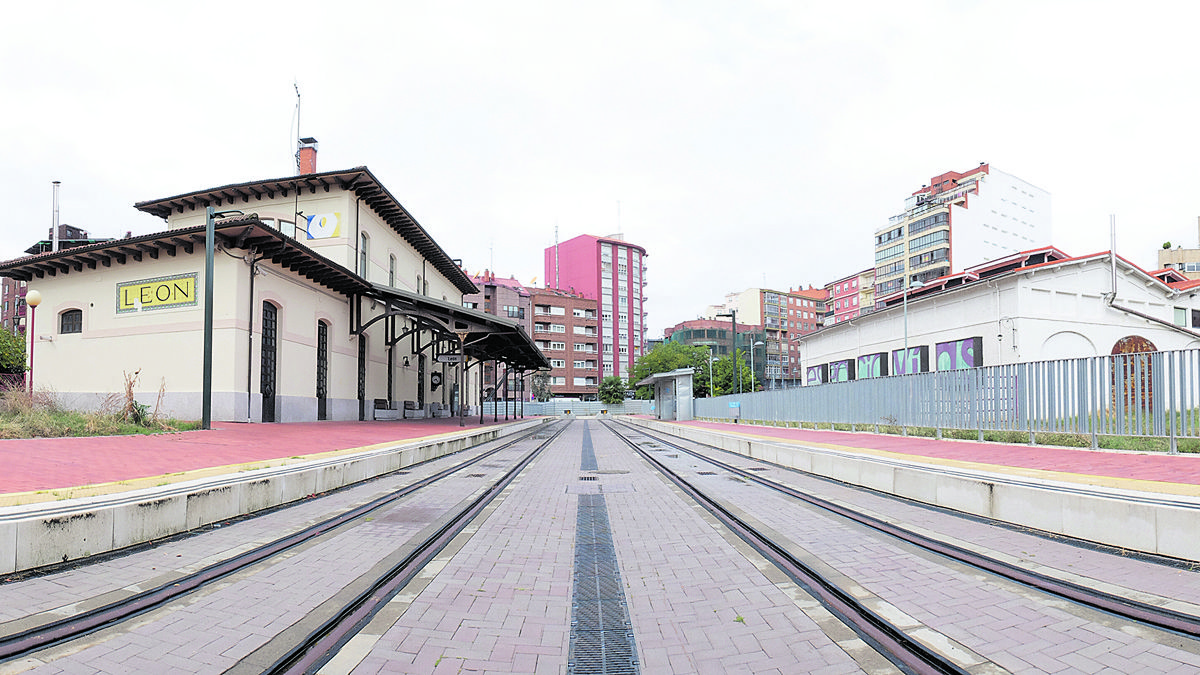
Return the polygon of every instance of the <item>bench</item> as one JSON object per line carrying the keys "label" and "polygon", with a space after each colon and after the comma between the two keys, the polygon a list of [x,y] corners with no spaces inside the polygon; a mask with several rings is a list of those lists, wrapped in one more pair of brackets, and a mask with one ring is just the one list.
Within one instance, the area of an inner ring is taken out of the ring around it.
{"label": "bench", "polygon": [[402,418],[400,412],[396,407],[395,402],[378,398],[374,399],[373,416],[373,420],[397,420]]}
{"label": "bench", "polygon": [[426,417],[425,411],[418,406],[416,401],[406,400],[403,404],[403,418],[408,419],[420,419]]}

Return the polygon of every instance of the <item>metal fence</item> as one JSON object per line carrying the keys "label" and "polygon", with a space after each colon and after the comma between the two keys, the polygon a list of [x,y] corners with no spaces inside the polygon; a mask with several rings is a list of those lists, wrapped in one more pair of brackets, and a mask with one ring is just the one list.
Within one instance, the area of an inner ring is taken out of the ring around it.
{"label": "metal fence", "polygon": [[[520,414],[523,406],[523,413],[525,417],[544,415],[558,416],[569,414],[588,416],[597,415],[603,412],[614,415],[647,414],[651,412],[652,401],[634,400],[627,400],[621,403],[611,405],[596,401],[578,401],[554,399],[546,402],[528,402],[520,403],[508,402],[508,415]],[[503,401],[496,403],[490,402],[483,403],[483,415],[490,419],[493,415],[494,404],[496,416],[503,418],[505,414],[505,405]]]}
{"label": "metal fence", "polygon": [[1094,448],[1100,435],[1161,437],[1169,440],[1171,452],[1177,450],[1176,438],[1200,438],[1200,349],[1033,362],[877,378],[695,400],[696,418],[753,420],[771,423],[806,423],[848,425],[852,428],[888,426],[933,428],[967,430],[1027,432],[1032,443],[1035,434],[1046,432],[1089,435]]}

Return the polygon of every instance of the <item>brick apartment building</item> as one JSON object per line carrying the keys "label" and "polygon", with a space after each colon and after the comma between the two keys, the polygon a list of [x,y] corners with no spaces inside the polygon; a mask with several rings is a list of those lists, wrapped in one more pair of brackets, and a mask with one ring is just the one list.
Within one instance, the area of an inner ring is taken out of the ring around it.
{"label": "brick apartment building", "polygon": [[555,289],[529,289],[533,310],[533,341],[551,363],[550,382],[551,392],[556,397],[596,400],[601,379],[598,325],[597,300],[578,294]]}
{"label": "brick apartment building", "polygon": [[[472,281],[480,289],[479,293],[464,295],[463,304],[465,308],[483,311],[496,316],[517,320],[530,336],[533,331],[531,293],[521,282],[514,278],[497,277],[493,272],[487,270],[472,277]],[[532,375],[527,373],[522,380],[517,378],[515,373],[507,377],[502,366],[490,365],[484,368],[484,391],[486,400],[517,400],[531,391],[530,382]]]}

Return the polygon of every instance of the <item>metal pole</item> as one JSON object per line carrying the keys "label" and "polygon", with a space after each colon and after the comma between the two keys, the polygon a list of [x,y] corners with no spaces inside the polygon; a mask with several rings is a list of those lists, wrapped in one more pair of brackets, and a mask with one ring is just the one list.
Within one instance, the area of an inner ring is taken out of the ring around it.
{"label": "metal pole", "polygon": [[36,341],[35,325],[36,309],[37,304],[31,305],[28,305],[30,314],[29,329],[25,335],[29,344],[29,379],[28,394],[32,397],[34,389],[34,348]]}
{"label": "metal pole", "polygon": [[204,308],[203,343],[202,429],[211,429],[212,404],[213,335],[213,313],[214,309],[213,298],[214,253],[215,245],[214,220],[215,209],[209,205],[206,209],[205,256]]}

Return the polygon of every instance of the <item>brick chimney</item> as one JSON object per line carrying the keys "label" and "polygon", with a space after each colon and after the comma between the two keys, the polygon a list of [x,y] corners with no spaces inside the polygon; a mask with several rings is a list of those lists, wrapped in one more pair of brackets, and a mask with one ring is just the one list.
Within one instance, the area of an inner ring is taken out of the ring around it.
{"label": "brick chimney", "polygon": [[316,173],[316,160],[318,145],[317,140],[311,137],[301,138],[298,153],[298,174],[300,175]]}

